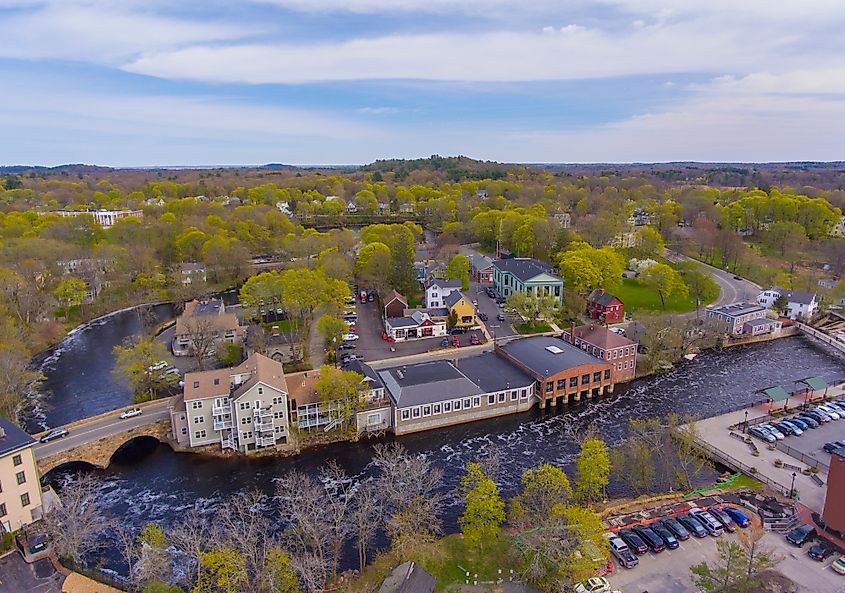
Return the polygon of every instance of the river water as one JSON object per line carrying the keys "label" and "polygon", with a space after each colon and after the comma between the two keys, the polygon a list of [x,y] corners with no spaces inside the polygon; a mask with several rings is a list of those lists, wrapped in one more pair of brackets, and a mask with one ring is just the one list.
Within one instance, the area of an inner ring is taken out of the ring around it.
{"label": "river water", "polygon": [[[505,497],[515,494],[522,471],[545,462],[569,467],[577,453],[577,436],[590,429],[612,445],[626,438],[630,418],[662,417],[671,412],[709,417],[758,398],[756,390],[778,384],[790,390],[796,380],[815,374],[835,381],[845,378],[845,360],[802,337],[797,337],[719,352],[707,352],[667,374],[647,378],[619,387],[611,396],[552,414],[536,411],[402,437],[398,440],[412,452],[428,456],[444,473],[444,489],[451,491],[458,483],[466,463],[484,456],[489,446],[500,448],[504,468],[499,484]],[[116,458],[103,475],[102,500],[108,512],[138,526],[153,520],[167,525],[189,508],[212,509],[223,498],[255,487],[272,494],[275,478],[293,468],[313,475],[331,459],[357,479],[366,479],[371,471],[372,442],[330,444],[290,458],[217,459],[172,452],[165,444]],[[48,420],[52,423],[118,407],[130,401],[129,391],[111,378],[111,348],[141,327],[133,313],[120,313],[75,335],[60,347],[44,370],[51,393]],[[455,529],[460,502],[449,496],[443,518],[447,532]],[[610,494],[625,494],[623,484],[611,483]]]}

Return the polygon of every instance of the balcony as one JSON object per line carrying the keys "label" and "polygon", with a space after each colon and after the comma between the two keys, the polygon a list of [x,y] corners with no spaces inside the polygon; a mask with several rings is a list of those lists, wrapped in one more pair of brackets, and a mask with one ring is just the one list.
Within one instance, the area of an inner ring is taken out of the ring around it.
{"label": "balcony", "polygon": [[216,416],[227,414],[231,414],[231,409],[228,404],[224,405],[218,405],[214,404],[212,408],[212,414]]}
{"label": "balcony", "polygon": [[263,419],[264,418],[272,418],[273,413],[271,408],[253,408],[253,419],[259,418]]}
{"label": "balcony", "polygon": [[218,431],[228,429],[234,429],[234,422],[231,418],[227,420],[215,418],[214,421],[214,429]]}
{"label": "balcony", "polygon": [[234,437],[235,436],[231,435],[227,437],[221,437],[221,446],[223,450],[228,449],[237,450],[237,445]]}
{"label": "balcony", "polygon": [[265,420],[254,418],[253,427],[256,432],[266,432],[274,430],[274,426],[273,419]]}
{"label": "balcony", "polygon": [[255,438],[256,447],[267,447],[276,445],[276,436],[265,436],[257,435]]}

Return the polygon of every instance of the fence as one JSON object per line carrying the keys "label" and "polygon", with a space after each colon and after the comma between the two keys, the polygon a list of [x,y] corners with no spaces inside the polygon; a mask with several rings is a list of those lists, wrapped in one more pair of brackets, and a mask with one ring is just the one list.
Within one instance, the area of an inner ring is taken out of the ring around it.
{"label": "fence", "polygon": [[726,466],[736,471],[740,471],[751,477],[762,482],[781,494],[788,497],[790,493],[784,486],[762,475],[757,473],[756,469],[749,466],[738,460],[727,453],[699,439],[695,439],[695,445],[712,456],[716,460]]}
{"label": "fence", "polygon": [[825,462],[821,461],[810,455],[804,453],[788,445],[781,441],[777,441],[774,446],[779,450],[811,467],[825,468],[824,469],[829,471],[829,465]]}

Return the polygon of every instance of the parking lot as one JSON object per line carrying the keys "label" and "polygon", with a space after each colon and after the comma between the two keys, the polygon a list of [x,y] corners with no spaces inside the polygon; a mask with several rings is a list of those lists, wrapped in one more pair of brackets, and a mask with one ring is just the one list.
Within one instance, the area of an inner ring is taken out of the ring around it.
{"label": "parking lot", "polygon": [[49,559],[41,559],[32,564],[27,564],[16,550],[0,559],[0,593],[60,593],[62,589],[63,576],[56,572]]}
{"label": "parking lot", "polygon": [[498,315],[504,313],[504,309],[497,304],[494,298],[489,297],[484,291],[485,285],[474,282],[470,284],[469,296],[478,302],[477,308],[480,313],[484,313],[488,318],[486,325],[491,335],[499,338],[518,334],[512,327],[511,318],[503,321],[497,319]]}
{"label": "parking lot", "polygon": [[834,441],[845,440],[845,419],[835,420],[820,426],[816,429],[809,429],[799,436],[788,436],[780,442],[801,453],[816,459],[825,464],[829,464],[830,454],[823,450],[824,444]]}

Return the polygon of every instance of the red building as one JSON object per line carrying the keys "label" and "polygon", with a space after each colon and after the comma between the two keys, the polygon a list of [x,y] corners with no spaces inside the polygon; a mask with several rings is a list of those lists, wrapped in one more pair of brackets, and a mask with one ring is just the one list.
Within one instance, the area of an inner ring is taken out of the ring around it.
{"label": "red building", "polygon": [[822,517],[827,527],[845,533],[845,448],[840,448],[833,451],[830,461],[830,467],[828,473],[826,497]]}
{"label": "red building", "polygon": [[404,316],[404,311],[408,306],[406,298],[395,290],[393,290],[384,298],[384,318],[395,318]]}
{"label": "red building", "polygon": [[602,321],[606,323],[616,323],[624,320],[624,304],[618,297],[606,292],[602,289],[596,289],[591,293],[587,299],[587,313],[590,319],[594,319]]}
{"label": "red building", "polygon": [[[633,380],[636,372],[637,352],[637,343],[600,325],[594,324],[589,324],[562,331],[561,338],[566,342],[572,344],[591,355],[603,360],[611,365],[612,380],[614,384]],[[574,330],[574,341],[572,336]]]}

